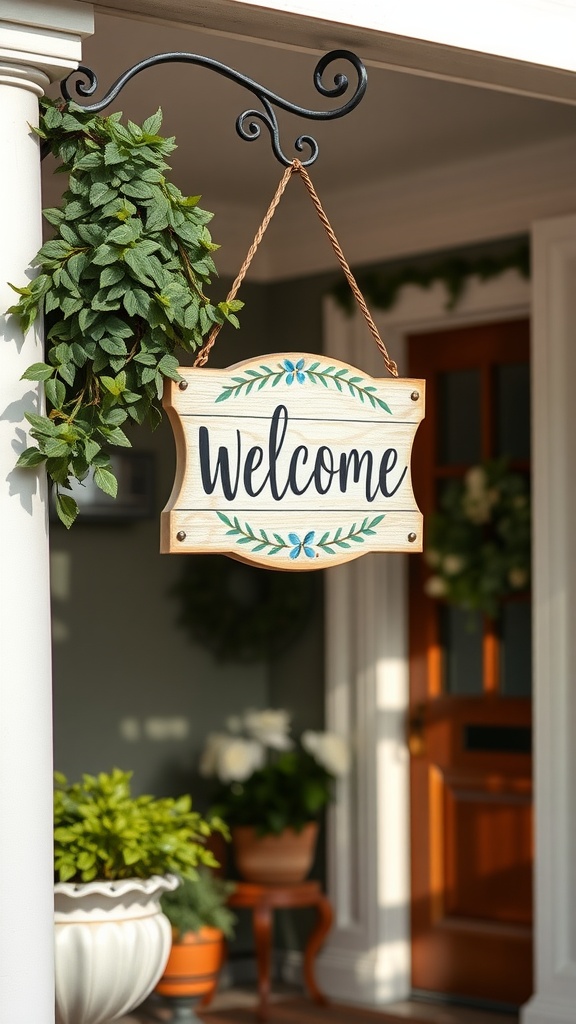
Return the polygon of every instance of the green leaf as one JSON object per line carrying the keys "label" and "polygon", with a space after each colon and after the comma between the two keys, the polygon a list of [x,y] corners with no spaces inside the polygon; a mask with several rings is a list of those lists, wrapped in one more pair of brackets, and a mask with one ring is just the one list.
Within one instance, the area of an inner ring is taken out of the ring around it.
{"label": "green leaf", "polygon": [[118,249],[105,243],[97,247],[92,257],[92,263],[98,266],[106,266],[116,262],[119,258]]}
{"label": "green leaf", "polygon": [[157,112],[146,119],[145,120],[142,125],[142,131],[147,134],[156,136],[162,124],[162,119],[163,117],[161,108],[158,108]]}
{"label": "green leaf", "polygon": [[122,338],[114,338],[106,336],[101,339],[99,343],[102,349],[110,355],[119,356],[125,356],[127,352],[126,344]]}
{"label": "green leaf", "polygon": [[61,240],[53,239],[45,243],[39,251],[38,256],[49,260],[55,260],[62,259],[69,255],[71,250],[70,245],[66,242]]}
{"label": "green leaf", "polygon": [[118,488],[118,483],[117,479],[111,471],[107,469],[98,467],[94,471],[94,481],[99,488],[105,493],[116,499]]}
{"label": "green leaf", "polygon": [[133,316],[138,315],[147,319],[150,309],[150,297],[146,292],[141,289],[135,288],[126,291],[123,300],[124,307],[129,316]]}
{"label": "green leaf", "polygon": [[45,417],[30,413],[25,413],[26,418],[36,433],[49,436],[55,436],[57,428],[53,421]]}
{"label": "green leaf", "polygon": [[89,211],[89,207],[84,202],[77,200],[68,203],[65,208],[65,217],[67,221],[73,221],[85,216]]}
{"label": "green leaf", "polygon": [[64,219],[64,214],[62,210],[55,208],[48,208],[42,211],[45,219],[52,225],[57,227],[61,224]]}
{"label": "green leaf", "polygon": [[68,363],[63,363],[58,366],[58,372],[65,382],[72,386],[74,383],[76,372],[76,368],[72,362],[66,362]]}
{"label": "green leaf", "polygon": [[25,450],[19,457],[15,465],[20,468],[27,468],[34,467],[42,463],[46,460],[46,455],[37,448],[31,447]]}
{"label": "green leaf", "polygon": [[112,242],[118,245],[127,245],[133,242],[138,236],[140,232],[140,226],[132,221],[116,226],[107,236],[107,242]]}
{"label": "green leaf", "polygon": [[150,258],[140,255],[137,249],[127,249],[124,255],[124,260],[138,281],[149,286],[154,284],[154,280],[150,275]]}
{"label": "green leaf", "polygon": [[96,183],[90,188],[89,198],[91,206],[96,208],[116,198],[116,192],[104,183]]}
{"label": "green leaf", "polygon": [[55,504],[58,517],[68,530],[72,526],[78,514],[79,509],[75,500],[67,495],[62,495],[57,491],[55,497]]}
{"label": "green leaf", "polygon": [[158,192],[158,188],[151,184],[146,182],[133,180],[121,186],[121,190],[125,195],[142,200],[155,198]]}
{"label": "green leaf", "polygon": [[[107,426],[119,426],[126,421],[128,413],[124,409],[117,406],[111,409],[105,414],[103,414],[103,418]],[[118,392],[122,394],[125,399],[125,392]]]}
{"label": "green leaf", "polygon": [[100,167],[103,161],[101,153],[89,153],[74,163],[74,171],[78,171],[93,170]]}
{"label": "green leaf", "polygon": [[106,145],[104,153],[104,161],[106,166],[110,166],[123,163],[128,159],[127,154],[122,152],[116,142],[111,142]]}
{"label": "green leaf", "polygon": [[88,263],[88,254],[85,252],[78,252],[71,256],[67,263],[67,270],[73,282],[78,283],[82,274]]}
{"label": "green leaf", "polygon": [[55,377],[46,381],[45,390],[46,398],[54,408],[59,409],[61,408],[65,400],[66,394],[66,390],[62,381]]}
{"label": "green leaf", "polygon": [[43,122],[47,128],[54,128],[59,127],[62,121],[62,112],[56,107],[48,107],[43,114]]}
{"label": "green leaf", "polygon": [[48,440],[45,444],[44,449],[47,457],[55,459],[69,454],[70,446],[66,441],[56,438]]}
{"label": "green leaf", "polygon": [[44,363],[35,363],[28,367],[20,379],[24,380],[39,381],[45,381],[52,377],[55,371],[55,368]]}
{"label": "green leaf", "polygon": [[120,265],[105,266],[101,273],[99,283],[101,289],[114,285],[123,280],[125,276],[125,269]]}
{"label": "green leaf", "polygon": [[164,355],[158,364],[158,371],[169,378],[176,381],[180,381],[182,378],[178,371],[179,366],[179,362],[177,358],[171,355]]}
{"label": "green leaf", "polygon": [[118,426],[112,430],[106,432],[106,436],[109,443],[121,447],[132,447],[131,442],[123,431]]}

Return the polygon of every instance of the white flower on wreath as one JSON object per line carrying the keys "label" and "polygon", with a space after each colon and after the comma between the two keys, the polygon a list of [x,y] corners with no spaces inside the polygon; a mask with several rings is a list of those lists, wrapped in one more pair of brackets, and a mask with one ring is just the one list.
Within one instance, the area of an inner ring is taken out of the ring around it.
{"label": "white flower on wreath", "polygon": [[337,777],[341,777],[347,774],[350,768],[350,747],[344,738],[335,733],[329,732],[317,732],[308,729],[301,736],[302,747],[328,772]]}
{"label": "white flower on wreath", "polygon": [[483,466],[474,466],[464,475],[464,482],[465,488],[462,500],[464,513],[470,521],[476,525],[482,525],[490,521],[492,509],[499,499],[499,491],[495,488],[487,489],[487,474]]}
{"label": "white flower on wreath", "polygon": [[447,554],[442,561],[442,571],[448,576],[455,576],[462,572],[466,565],[466,560],[461,556],[454,554]]}
{"label": "white flower on wreath", "polygon": [[424,586],[425,593],[430,597],[437,598],[444,597],[447,593],[447,585],[445,580],[440,576],[434,575],[429,577]]}
{"label": "white flower on wreath", "polygon": [[512,588],[520,590],[527,586],[528,580],[528,575],[527,571],[519,567],[511,568],[508,574],[508,582]]}
{"label": "white flower on wreath", "polygon": [[441,553],[435,549],[427,549],[424,555],[425,560],[429,567],[433,568],[437,568],[440,566],[442,558]]}
{"label": "white flower on wreath", "polygon": [[294,745],[292,740],[289,736],[291,721],[290,713],[284,709],[266,709],[261,711],[253,710],[246,711],[244,715],[244,726],[246,731],[251,738],[270,748],[278,750],[291,750]]}
{"label": "white flower on wreath", "polygon": [[491,517],[493,507],[497,502],[499,498],[499,492],[495,487],[489,490],[477,493],[465,493],[463,499],[463,508],[466,515],[469,520],[476,525],[482,525],[489,522]]}
{"label": "white flower on wreath", "polygon": [[469,495],[477,497],[483,494],[486,488],[487,478],[487,474],[483,467],[479,466],[475,466],[468,470],[464,477],[465,486]]}

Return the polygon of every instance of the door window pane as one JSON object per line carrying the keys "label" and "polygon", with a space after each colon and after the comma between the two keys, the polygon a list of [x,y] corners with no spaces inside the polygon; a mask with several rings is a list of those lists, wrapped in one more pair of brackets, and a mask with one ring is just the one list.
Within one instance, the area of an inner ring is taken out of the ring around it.
{"label": "door window pane", "polygon": [[465,369],[440,373],[438,378],[439,444],[438,458],[441,465],[478,462],[481,457],[481,418],[480,414],[481,382],[479,369]]}
{"label": "door window pane", "polygon": [[503,695],[511,697],[529,697],[531,693],[532,660],[531,655],[531,605],[529,601],[511,601],[503,604],[501,623],[501,691]]}
{"label": "door window pane", "polygon": [[496,406],[497,420],[496,424],[497,454],[511,458],[528,460],[530,456],[530,403],[529,368],[527,363],[503,365],[496,367]]}
{"label": "door window pane", "polygon": [[450,606],[441,606],[441,642],[443,651],[444,673],[444,693],[455,696],[481,695],[483,691],[483,625],[481,616]]}

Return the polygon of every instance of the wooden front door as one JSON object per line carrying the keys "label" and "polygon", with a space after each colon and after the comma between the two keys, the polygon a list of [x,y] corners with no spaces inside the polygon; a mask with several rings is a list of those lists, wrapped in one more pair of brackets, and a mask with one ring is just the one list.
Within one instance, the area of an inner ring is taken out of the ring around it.
{"label": "wooden front door", "polygon": [[[532,992],[532,808],[531,793],[530,604],[528,597],[505,603],[498,621],[480,617],[472,624],[469,614],[425,595],[424,584],[428,571],[423,557],[410,558],[410,703],[413,985],[417,989],[475,999],[520,1005]],[[517,470],[529,470],[529,323],[524,320],[412,336],[409,340],[409,376],[427,379],[427,413],[417,435],[414,451],[414,490],[425,518],[435,508],[442,483],[487,458],[506,455]]]}

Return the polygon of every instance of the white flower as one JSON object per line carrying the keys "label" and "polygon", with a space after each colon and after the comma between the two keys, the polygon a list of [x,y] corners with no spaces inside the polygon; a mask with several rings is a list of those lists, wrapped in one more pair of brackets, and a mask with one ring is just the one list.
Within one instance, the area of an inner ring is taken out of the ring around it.
{"label": "white flower", "polygon": [[445,596],[447,592],[447,583],[439,576],[430,576],[424,586],[424,590],[427,595],[434,598],[437,598]]}
{"label": "white flower", "polygon": [[290,728],[290,713],[283,709],[267,709],[261,711],[249,710],[244,713],[244,725],[247,732],[252,738],[269,747],[278,750],[288,750],[293,748],[293,742],[288,735]]}
{"label": "white flower", "polygon": [[228,741],[229,737],[223,733],[209,733],[206,739],[204,748],[200,758],[199,767],[199,772],[202,777],[211,777],[217,774],[218,753],[222,745]]}
{"label": "white flower", "polygon": [[480,496],[485,490],[487,479],[485,470],[480,466],[476,466],[468,470],[464,478],[465,485],[470,495]]}
{"label": "white flower", "polygon": [[527,585],[528,579],[528,574],[526,570],[517,567],[511,569],[508,574],[509,585],[515,589],[522,589]]}
{"label": "white flower", "polygon": [[454,576],[460,573],[465,567],[466,563],[465,559],[458,555],[453,554],[449,554],[444,557],[442,564],[442,569],[445,574],[449,576]]}
{"label": "white flower", "polygon": [[263,766],[265,757],[265,750],[261,743],[255,740],[249,740],[238,737],[226,737],[224,743],[220,744],[217,751],[217,762],[216,773],[221,782],[225,784],[236,782],[243,782],[247,779],[257,770]]}
{"label": "white flower", "polygon": [[428,549],[424,555],[426,563],[432,568],[436,568],[440,565],[441,561],[441,556],[440,552],[434,549]]}
{"label": "white flower", "polygon": [[344,738],[334,733],[328,732],[317,732],[309,730],[303,733],[301,738],[302,746],[326,771],[335,776],[342,776],[348,773],[350,766],[350,752],[348,744]]}

